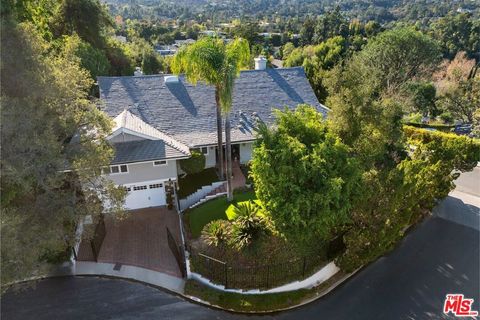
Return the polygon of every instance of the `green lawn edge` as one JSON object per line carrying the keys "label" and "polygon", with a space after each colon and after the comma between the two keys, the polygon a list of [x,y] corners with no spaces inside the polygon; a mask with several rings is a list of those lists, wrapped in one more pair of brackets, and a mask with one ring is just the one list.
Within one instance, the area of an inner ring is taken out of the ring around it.
{"label": "green lawn edge", "polygon": [[196,207],[185,212],[192,238],[197,238],[200,236],[204,226],[210,222],[219,219],[228,220],[226,213],[227,208],[233,203],[256,199],[255,193],[253,190],[238,192],[234,192],[234,198],[233,202],[228,202],[225,195],[208,201]]}
{"label": "green lawn edge", "polygon": [[333,276],[319,285],[311,289],[301,289],[287,292],[263,294],[244,294],[231,292],[227,292],[215,289],[192,279],[187,280],[184,294],[188,297],[196,298],[213,306],[230,311],[242,313],[259,313],[274,312],[292,308],[309,302],[321,297],[340,282],[348,277],[346,273],[339,271]]}

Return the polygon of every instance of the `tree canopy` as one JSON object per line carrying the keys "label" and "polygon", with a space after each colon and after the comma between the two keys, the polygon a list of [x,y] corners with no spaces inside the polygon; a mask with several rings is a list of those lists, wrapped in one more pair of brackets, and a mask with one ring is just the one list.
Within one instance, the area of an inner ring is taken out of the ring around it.
{"label": "tree canopy", "polygon": [[1,161],[2,219],[1,223],[2,245],[1,251],[2,263],[2,286],[10,282],[41,274],[46,263],[58,255],[69,256],[68,248],[75,242],[75,227],[89,214],[95,221],[104,210],[102,201],[109,201],[111,212],[121,212],[125,192],[100,176],[100,167],[108,165],[113,154],[106,138],[111,128],[110,120],[88,98],[88,91],[92,83],[87,72],[80,67],[77,61],[68,59],[61,55],[56,56],[46,51],[47,46],[31,24],[20,24],[7,20],[2,23],[1,43],[2,47],[1,84],[2,108],[1,112],[2,132],[1,136],[2,154]]}
{"label": "tree canopy", "polygon": [[97,79],[97,76],[108,75],[110,71],[110,63],[104,51],[94,47],[87,42],[81,40],[77,34],[70,36],[65,36],[62,53],[68,59],[74,60],[79,59],[80,66],[88,71],[92,79]]}
{"label": "tree canopy", "polygon": [[[333,110],[330,114],[330,126],[350,149],[360,163],[362,197],[354,198],[349,216],[350,220],[340,230],[347,250],[337,260],[338,266],[349,271],[375,259],[391,249],[402,237],[405,229],[417,220],[434,205],[434,201],[447,195],[453,186],[453,170],[471,170],[474,163],[479,160],[478,143],[469,138],[424,132],[420,134],[415,133],[417,129],[403,128],[402,117],[411,107],[434,115],[436,106],[434,102],[436,88],[428,81],[435,66],[439,61],[439,52],[434,42],[427,36],[408,28],[385,31],[367,43],[363,50],[355,54],[342,66],[337,66],[330,71],[326,82],[330,93],[326,104]],[[431,137],[429,142],[425,136]]]}
{"label": "tree canopy", "polygon": [[467,13],[462,13],[458,14],[454,13],[450,13],[434,22],[431,27],[431,33],[435,39],[439,40],[443,52],[446,57],[452,59],[459,51],[465,51],[471,57],[475,56],[479,60],[480,44],[480,22]]}
{"label": "tree canopy", "polygon": [[370,81],[374,80],[379,89],[394,90],[398,89],[404,83],[413,78],[419,78],[431,74],[434,67],[440,62],[440,52],[436,44],[430,37],[410,28],[398,28],[383,32],[369,42],[361,52],[353,58],[353,63],[360,65],[365,72],[375,72],[366,78]]}
{"label": "tree canopy", "polygon": [[321,241],[329,238],[336,226],[347,221],[351,200],[358,188],[359,172],[357,161],[349,155],[349,149],[327,126],[320,113],[310,106],[301,105],[294,111],[277,112],[274,128],[261,127],[259,139],[255,148],[251,165],[251,171],[257,196],[270,215],[278,231],[304,247],[311,247],[311,241]]}
{"label": "tree canopy", "polygon": [[215,86],[218,93],[220,106],[223,112],[229,112],[231,106],[234,81],[241,69],[247,67],[250,61],[250,54],[249,45],[246,40],[239,38],[225,45],[223,40],[209,37],[204,37],[193,44],[186,47],[175,55],[171,65],[172,71],[177,74],[184,72],[189,82],[196,84],[200,79],[208,84]]}
{"label": "tree canopy", "polygon": [[108,13],[99,0],[62,0],[52,20],[53,24],[52,28],[55,36],[78,34],[81,39],[97,48],[104,48],[105,42],[106,28],[114,26]]}
{"label": "tree canopy", "polygon": [[392,249],[403,236],[406,229],[432,209],[438,199],[445,198],[454,187],[453,180],[458,177],[458,173],[472,170],[480,159],[480,143],[473,139],[448,133],[435,132],[406,126],[404,130],[407,141],[407,146],[414,150],[394,167],[387,170],[378,168],[365,171],[362,178],[363,197],[354,203],[349,222],[346,227],[343,236],[346,247],[346,251],[336,261],[341,268],[347,271],[351,271],[372,261]]}
{"label": "tree canopy", "polygon": [[225,132],[227,167],[226,173],[227,179],[227,197],[229,201],[233,199],[233,192],[231,183],[232,175],[231,147],[230,134],[230,124],[229,115],[232,103],[235,80],[239,75],[241,69],[247,67],[250,62],[250,50],[248,41],[242,38],[238,38],[226,44],[222,39],[208,37],[204,37],[193,44],[183,48],[176,54],[171,64],[172,71],[177,74],[184,72],[188,81],[195,84],[200,80],[215,87],[215,96],[217,123],[217,148],[219,155],[217,161],[220,172],[220,176],[223,177],[223,153],[222,132],[222,124],[221,122],[222,114],[225,118]]}
{"label": "tree canopy", "polygon": [[287,47],[287,51],[284,51],[285,67],[303,66],[311,85],[314,90],[317,97],[323,103],[327,96],[327,91],[323,82],[327,70],[329,70],[337,64],[345,57],[347,49],[347,42],[342,36],[336,36],[314,46],[308,46],[291,49]]}

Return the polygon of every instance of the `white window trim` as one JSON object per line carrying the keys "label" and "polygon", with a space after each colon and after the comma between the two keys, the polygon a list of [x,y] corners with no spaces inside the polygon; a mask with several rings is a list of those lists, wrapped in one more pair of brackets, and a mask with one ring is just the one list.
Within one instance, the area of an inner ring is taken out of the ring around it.
{"label": "white window trim", "polygon": [[[127,174],[129,173],[129,166],[126,164],[120,164],[118,165],[111,165],[110,168],[110,175],[114,175]],[[127,170],[126,172],[122,172],[120,167],[122,166],[126,166]],[[118,167],[119,172],[114,173],[112,169],[112,167]]]}
{"label": "white window trim", "polygon": [[141,185],[147,184],[158,183],[162,183],[164,184],[168,182],[169,180],[177,182],[177,177],[169,177],[171,178],[162,179],[148,180],[131,183],[116,185],[118,186],[129,187],[133,187],[134,185],[138,185],[143,184]]}
{"label": "white window trim", "polygon": [[[157,161],[153,161],[153,166],[168,166],[168,160],[155,160]],[[155,162],[164,162],[166,163],[159,164],[155,164]]]}

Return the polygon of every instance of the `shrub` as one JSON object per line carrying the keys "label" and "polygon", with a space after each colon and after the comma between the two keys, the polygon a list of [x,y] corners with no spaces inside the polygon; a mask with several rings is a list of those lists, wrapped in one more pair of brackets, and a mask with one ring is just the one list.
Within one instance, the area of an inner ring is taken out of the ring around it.
{"label": "shrub", "polygon": [[59,264],[70,260],[71,250],[70,248],[65,248],[57,250],[48,248],[50,249],[45,250],[44,254],[41,256],[40,260],[52,264]]}
{"label": "shrub", "polygon": [[442,112],[438,117],[443,123],[448,124],[453,123],[454,119],[453,114],[452,116],[451,112]]}
{"label": "shrub", "polygon": [[365,197],[355,203],[355,208],[352,212],[350,225],[343,238],[346,248],[345,253],[336,260],[336,264],[343,270],[349,272],[374,260],[393,248],[404,235],[404,230],[409,226],[419,221],[425,213],[432,209],[438,199],[444,198],[454,187],[453,181],[458,175],[458,171],[464,172],[472,170],[480,159],[480,143],[474,139],[449,133],[444,133],[437,131],[432,131],[405,126],[404,130],[409,146],[415,146],[414,151],[390,170],[371,170],[363,174],[362,185]]}
{"label": "shrub", "polygon": [[418,123],[418,124],[422,123],[422,117],[423,117],[421,113],[412,113],[404,117],[404,122],[409,123]]}
{"label": "shrub", "polygon": [[351,199],[361,191],[358,187],[360,172],[357,159],[351,156],[350,150],[328,126],[319,112],[311,106],[300,105],[293,111],[277,112],[275,126],[271,128],[264,126],[259,128],[259,139],[253,152],[253,158],[251,162],[251,174],[255,184],[256,195],[270,215],[278,231],[297,245],[299,250],[308,249],[315,241],[328,240],[337,226],[346,222],[351,208]]}
{"label": "shrub", "polygon": [[234,208],[235,217],[232,223],[232,235],[230,239],[230,245],[238,250],[240,250],[250,245],[262,235],[266,233],[271,229],[269,221],[265,214],[262,213],[262,208],[253,202],[250,201],[237,204]]}
{"label": "shrub", "polygon": [[[257,214],[260,213],[264,215],[263,211],[261,207],[261,202],[257,199],[253,200],[249,200],[231,204],[227,209],[225,212],[227,217],[229,221],[235,220],[235,219],[238,215],[242,215],[244,211],[249,210],[257,210]],[[255,206],[255,208],[250,208],[251,206]]]}
{"label": "shrub", "polygon": [[230,238],[231,230],[231,225],[228,221],[222,220],[216,220],[207,224],[202,231],[202,237],[201,235],[203,241],[210,246],[218,247],[220,245],[227,244]]}
{"label": "shrub", "polygon": [[410,122],[412,123],[405,122],[405,125],[411,127],[419,128],[432,129],[439,131],[445,132],[449,132],[455,127],[454,125],[429,123],[428,124],[420,123],[416,123]]}
{"label": "shrub", "polygon": [[205,156],[201,153],[196,151],[192,151],[191,153],[191,157],[180,161],[180,167],[188,174],[192,174],[201,172],[205,167]]}

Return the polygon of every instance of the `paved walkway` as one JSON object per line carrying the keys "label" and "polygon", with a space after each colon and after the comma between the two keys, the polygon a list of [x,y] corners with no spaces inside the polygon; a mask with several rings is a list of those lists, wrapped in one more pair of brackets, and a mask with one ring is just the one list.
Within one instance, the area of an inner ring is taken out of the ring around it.
{"label": "paved walkway", "polygon": [[[245,187],[246,183],[246,178],[240,168],[240,165],[238,161],[233,161],[232,164],[232,173],[233,177],[232,182],[232,186],[233,190]],[[209,195],[213,195],[226,192],[227,187],[225,182],[224,184],[219,187],[211,192]],[[225,166],[226,168],[226,164],[225,162]]]}
{"label": "paved walkway", "polygon": [[232,172],[233,176],[232,183],[233,190],[236,190],[234,189],[245,187],[246,181],[246,179],[243,173],[240,168],[240,166],[238,162],[234,161],[232,164]]}

